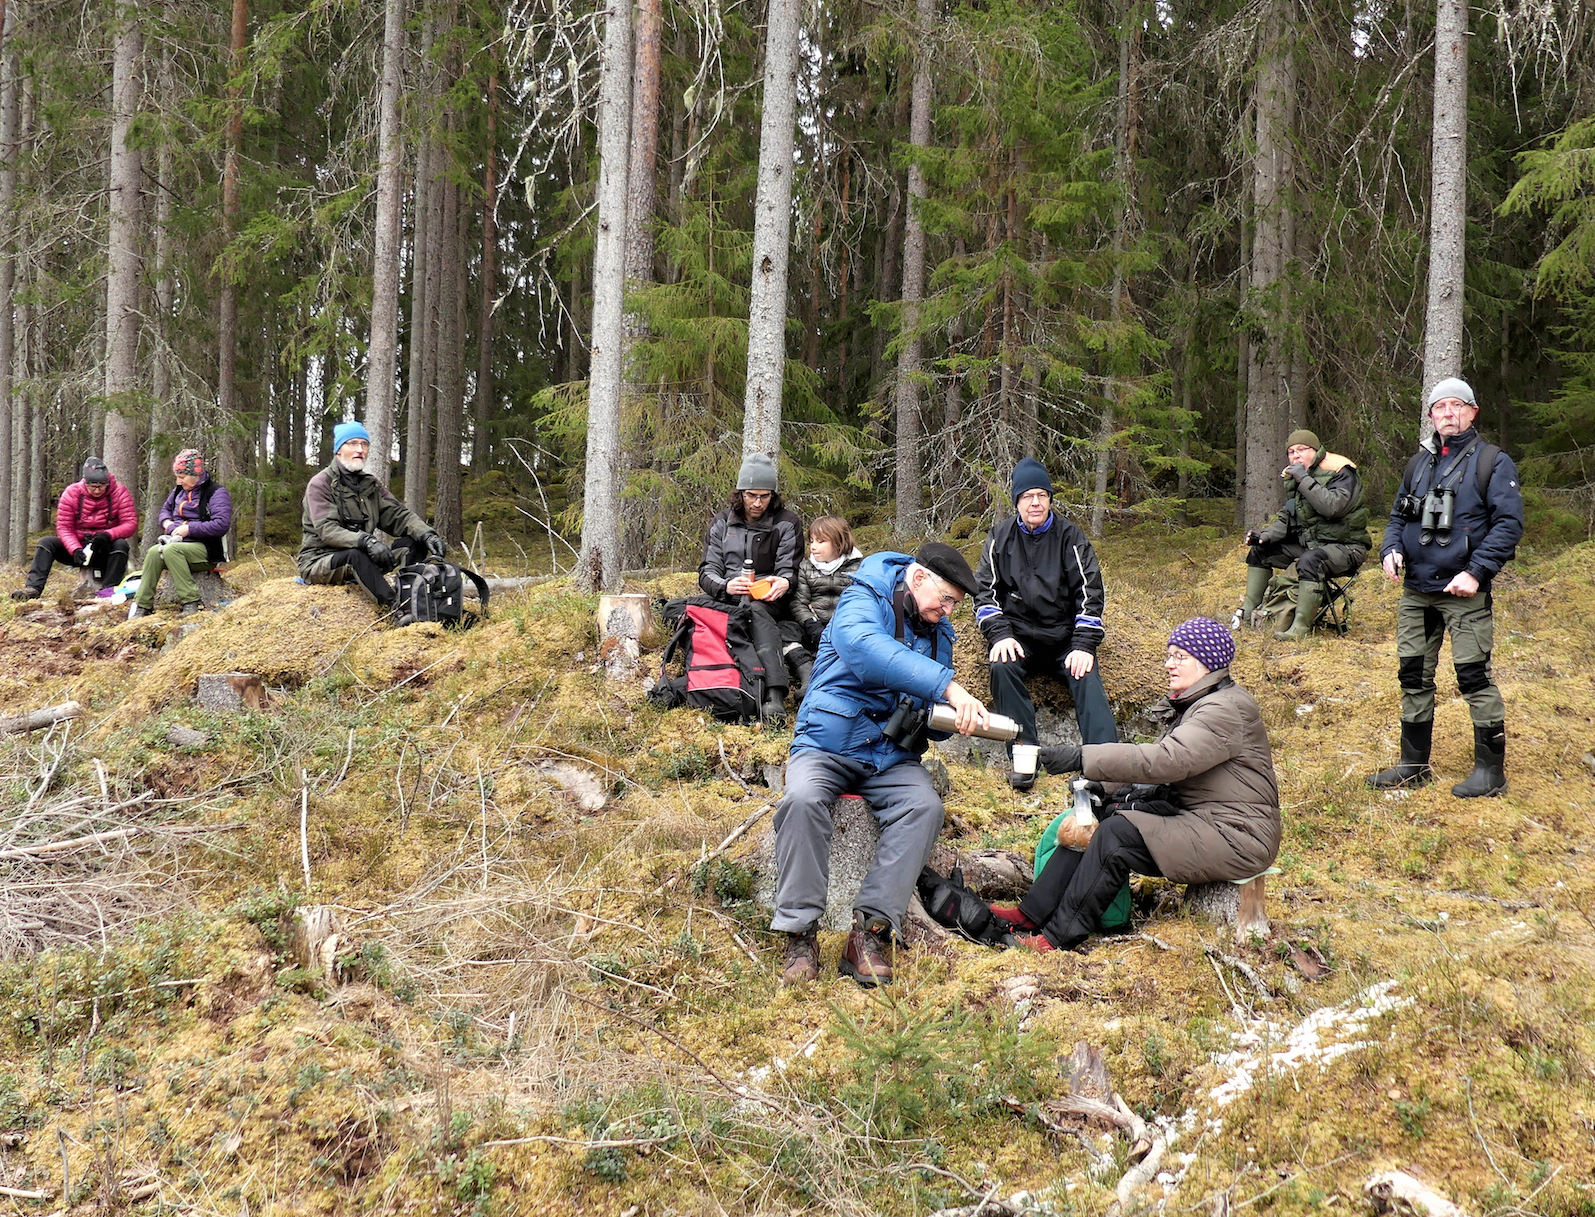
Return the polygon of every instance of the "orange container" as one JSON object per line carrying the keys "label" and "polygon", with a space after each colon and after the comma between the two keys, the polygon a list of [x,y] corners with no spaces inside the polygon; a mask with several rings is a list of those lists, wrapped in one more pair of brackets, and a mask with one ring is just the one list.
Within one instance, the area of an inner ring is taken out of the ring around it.
{"label": "orange container", "polygon": [[765,579],[761,579],[754,582],[751,586],[750,593],[753,598],[757,600],[763,600],[768,596],[772,588],[772,584],[771,580]]}

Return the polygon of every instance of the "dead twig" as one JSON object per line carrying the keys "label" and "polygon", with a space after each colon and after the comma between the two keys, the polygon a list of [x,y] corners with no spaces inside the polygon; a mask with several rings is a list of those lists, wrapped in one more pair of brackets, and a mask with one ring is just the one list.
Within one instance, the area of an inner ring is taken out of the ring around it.
{"label": "dead twig", "polygon": [[1264,978],[1249,964],[1210,945],[1205,945],[1204,950],[1211,960],[1216,960],[1234,969],[1249,982],[1252,987],[1264,1001],[1272,1000],[1273,991]]}
{"label": "dead twig", "polygon": [[[694,866],[701,866],[722,855],[761,818],[766,814],[774,810],[774,805],[766,803],[743,821],[712,851],[699,860]],[[671,888],[682,879],[683,872],[677,872],[655,889],[652,895],[658,896]]]}
{"label": "dead twig", "polygon": [[26,733],[82,715],[83,707],[76,701],[69,701],[61,704],[18,715],[0,718],[0,736]]}

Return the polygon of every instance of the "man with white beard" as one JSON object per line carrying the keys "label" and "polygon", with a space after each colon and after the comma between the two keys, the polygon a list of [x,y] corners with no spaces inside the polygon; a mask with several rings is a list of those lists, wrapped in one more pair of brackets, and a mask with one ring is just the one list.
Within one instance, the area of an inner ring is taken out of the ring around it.
{"label": "man with white beard", "polygon": [[[385,574],[412,561],[413,551],[422,550],[428,557],[442,559],[447,546],[439,534],[365,470],[370,450],[370,435],[360,422],[350,421],[335,426],[333,463],[310,479],[304,495],[302,520],[303,540],[296,562],[301,576],[309,584],[341,584],[352,579],[383,608],[390,608],[397,597]],[[396,539],[389,543],[376,534],[380,532]]]}

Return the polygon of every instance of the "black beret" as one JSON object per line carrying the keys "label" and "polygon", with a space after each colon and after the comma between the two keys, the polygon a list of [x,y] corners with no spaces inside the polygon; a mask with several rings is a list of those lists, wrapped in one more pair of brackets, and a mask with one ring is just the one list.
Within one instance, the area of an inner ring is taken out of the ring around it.
{"label": "black beret", "polygon": [[976,594],[978,586],[973,572],[964,556],[955,548],[945,543],[932,541],[924,544],[915,556],[915,561],[948,583],[971,595]]}

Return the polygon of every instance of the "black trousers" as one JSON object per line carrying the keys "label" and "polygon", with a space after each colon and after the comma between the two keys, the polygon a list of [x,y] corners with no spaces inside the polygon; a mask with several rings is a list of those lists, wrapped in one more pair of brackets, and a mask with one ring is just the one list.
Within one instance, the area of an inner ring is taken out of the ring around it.
{"label": "black trousers", "polygon": [[1074,645],[1049,646],[1019,634],[1018,639],[1026,654],[1017,661],[989,664],[989,674],[993,711],[1013,717],[1020,727],[1018,742],[1033,744],[1038,742],[1035,706],[1028,688],[1027,678],[1036,675],[1051,675],[1065,683],[1075,704],[1075,715],[1083,744],[1118,743],[1117,725],[1102,682],[1099,664],[1079,680],[1068,672],[1063,661]]}
{"label": "black trousers", "polygon": [[[339,582],[346,582],[351,576],[384,608],[391,607],[396,599],[396,591],[386,578],[386,570],[375,562],[362,550],[348,549],[333,555],[329,562],[332,569],[347,571]],[[418,550],[424,552],[424,546],[413,538],[403,537],[392,542],[390,547],[394,560],[393,566],[386,569],[396,569],[410,563],[415,556],[411,551]]]}
{"label": "black trousers", "polygon": [[1139,830],[1125,817],[1113,814],[1101,822],[1083,854],[1059,845],[1019,906],[1024,915],[1040,926],[1045,937],[1058,949],[1069,949],[1094,934],[1102,914],[1113,901],[1132,872],[1156,876],[1161,874]]}
{"label": "black trousers", "polygon": [[790,689],[789,670],[803,660],[812,660],[812,655],[806,647],[803,628],[790,613],[790,595],[773,602],[752,602],[753,642],[765,670],[767,691],[785,696]]}
{"label": "black trousers", "polygon": [[[125,579],[130,557],[130,542],[126,539],[115,539],[108,546],[95,544],[89,569],[98,579],[102,586],[116,587]],[[71,552],[58,536],[50,535],[40,541],[26,580],[29,589],[42,593],[54,563],[72,566]]]}

